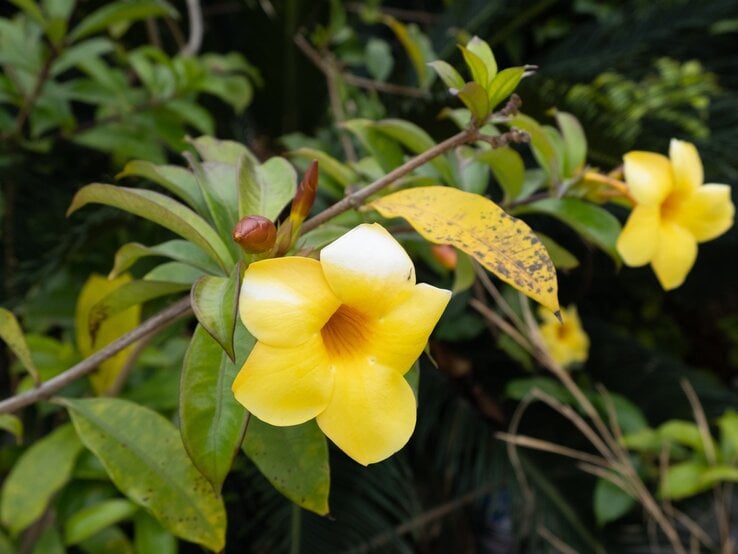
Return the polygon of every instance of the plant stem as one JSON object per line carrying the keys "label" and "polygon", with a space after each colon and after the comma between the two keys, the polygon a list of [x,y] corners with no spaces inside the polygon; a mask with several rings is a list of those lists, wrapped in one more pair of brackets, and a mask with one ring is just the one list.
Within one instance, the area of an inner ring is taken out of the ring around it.
{"label": "plant stem", "polygon": [[48,398],[65,386],[91,372],[101,363],[131,344],[152,334],[157,332],[177,319],[188,313],[191,309],[189,296],[178,301],[149,319],[128,333],[122,336],[87,358],[37,387],[26,392],[9,398],[0,402],[0,413],[10,413],[40,400]]}

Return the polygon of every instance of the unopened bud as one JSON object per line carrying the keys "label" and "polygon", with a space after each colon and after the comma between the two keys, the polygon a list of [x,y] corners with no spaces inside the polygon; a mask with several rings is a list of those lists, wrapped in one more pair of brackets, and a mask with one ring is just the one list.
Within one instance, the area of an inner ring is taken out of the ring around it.
{"label": "unopened bud", "polygon": [[431,253],[433,257],[440,265],[446,269],[453,270],[456,266],[458,257],[458,253],[452,246],[448,245],[436,244],[431,247]]}
{"label": "unopened bud", "polygon": [[317,194],[318,178],[318,160],[313,160],[298,187],[292,203],[290,214],[290,219],[293,223],[293,227],[297,228],[305,219],[309,213],[314,203]]}
{"label": "unopened bud", "polygon": [[235,226],[233,232],[233,238],[245,252],[254,254],[265,252],[272,248],[275,242],[277,234],[276,228],[273,222],[266,218],[258,215],[251,215],[241,219]]}

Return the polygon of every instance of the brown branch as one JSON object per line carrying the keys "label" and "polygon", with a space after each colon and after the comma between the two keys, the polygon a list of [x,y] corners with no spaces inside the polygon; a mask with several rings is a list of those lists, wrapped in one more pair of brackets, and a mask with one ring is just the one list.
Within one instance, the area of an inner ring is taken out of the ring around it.
{"label": "brown branch", "polygon": [[130,332],[122,336],[87,358],[37,387],[21,394],[11,397],[0,402],[0,413],[9,413],[36,402],[48,398],[65,386],[78,379],[92,372],[101,363],[131,344],[158,331],[190,311],[190,298],[187,296],[150,318]]}
{"label": "brown branch", "polygon": [[342,75],[346,82],[360,88],[377,91],[400,96],[405,96],[415,98],[429,99],[431,96],[429,92],[418,88],[378,81],[348,73],[343,72]]}

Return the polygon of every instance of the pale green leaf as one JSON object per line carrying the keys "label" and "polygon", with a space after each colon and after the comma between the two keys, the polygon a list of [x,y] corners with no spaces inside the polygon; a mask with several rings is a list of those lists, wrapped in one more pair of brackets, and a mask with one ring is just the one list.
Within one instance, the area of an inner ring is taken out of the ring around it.
{"label": "pale green leaf", "polygon": [[133,514],[139,509],[137,505],[125,499],[115,498],[87,506],[74,513],[65,521],[64,528],[65,544],[71,546],[81,542],[103,529],[124,520],[130,519]]}
{"label": "pale green leaf", "polygon": [[475,82],[468,82],[456,93],[459,98],[471,112],[473,121],[476,126],[481,126],[486,120],[489,115],[490,107],[488,96],[486,91],[482,86]]}
{"label": "pale green leaf", "polygon": [[555,148],[539,123],[530,117],[523,114],[518,114],[508,123],[512,127],[526,131],[531,137],[530,145],[534,155],[539,165],[547,172],[550,184],[557,181],[560,174],[560,168],[557,153]]}
{"label": "pale green leaf", "polygon": [[169,4],[161,0],[120,0],[115,2],[105,4],[81,21],[71,32],[69,36],[70,43],[76,41],[84,37],[98,32],[120,23],[129,23],[141,19],[164,16],[177,18],[177,11]]}
{"label": "pale green leaf", "polygon": [[309,160],[317,159],[319,166],[320,173],[324,173],[333,179],[344,188],[359,181],[359,178],[355,171],[345,164],[320,150],[304,147],[289,152],[287,156],[294,157],[298,157]]}
{"label": "pale green leaf", "polygon": [[463,77],[457,72],[455,68],[446,62],[441,60],[437,60],[427,64],[433,68],[444,83],[448,89],[460,90],[465,84]]}
{"label": "pale green leaf", "polygon": [[386,217],[403,217],[424,237],[432,242],[454,246],[471,256],[501,279],[556,313],[559,308],[557,296],[558,287],[555,270],[548,254],[540,241],[525,223],[509,215],[488,198],[449,187],[422,187],[399,191],[372,202],[370,206]]}
{"label": "pale green leaf", "polygon": [[254,163],[258,163],[256,157],[250,152],[246,146],[238,142],[229,140],[221,140],[208,136],[201,136],[193,139],[189,138],[188,140],[195,148],[204,162],[219,162],[227,164],[236,165],[242,155],[246,156]]}
{"label": "pale green leaf", "polygon": [[152,191],[96,183],[85,186],[75,195],[67,212],[68,215],[89,203],[99,203],[115,207],[150,220],[176,233],[200,247],[207,253],[225,270],[229,270],[234,262],[228,249],[219,236],[207,222],[190,209],[165,195]]}
{"label": "pale green leaf", "polygon": [[145,281],[156,281],[174,283],[184,285],[184,290],[192,286],[197,280],[203,276],[204,272],[203,270],[181,262],[165,262],[153,268],[141,278]]}
{"label": "pale green leaf", "polygon": [[0,496],[0,519],[5,527],[14,535],[26,528],[42,515],[54,494],[66,484],[71,476],[75,461],[82,449],[82,445],[78,439],[72,426],[67,423],[36,442],[24,452],[12,468],[3,484]]}
{"label": "pale green leaf", "polygon": [[522,190],[525,177],[525,169],[523,160],[519,153],[511,148],[506,147],[487,150],[482,152],[477,156],[477,160],[488,165],[492,171],[498,183],[504,192],[506,201],[510,201],[518,198]]}
{"label": "pale green leaf", "polygon": [[242,156],[237,167],[239,199],[239,216],[260,215],[270,220],[274,221],[282,210],[294,197],[297,187],[297,175],[294,169],[285,158],[277,157],[271,158],[261,165],[254,165],[250,157]]}
{"label": "pale green leaf", "polygon": [[5,413],[0,415],[0,429],[8,432],[14,436],[17,444],[21,443],[23,439],[23,424],[20,418],[13,414]]}
{"label": "pale green leaf", "polygon": [[692,496],[710,488],[711,484],[703,479],[703,475],[707,469],[706,465],[700,462],[690,460],[669,466],[664,473],[660,485],[659,492],[662,497],[676,500]]}
{"label": "pale green leaf", "polygon": [[382,19],[383,23],[390,27],[410,59],[417,75],[418,81],[422,87],[428,85],[427,80],[425,59],[422,46],[415,38],[407,26],[391,16],[385,15]]}
{"label": "pale green leaf", "polygon": [[134,542],[136,554],[177,554],[177,542],[175,537],[170,533],[161,527],[159,523],[145,511],[139,510],[134,517]]}
{"label": "pale green leaf", "polygon": [[720,446],[723,462],[728,464],[735,463],[738,458],[738,414],[735,410],[728,409],[717,421],[720,432]]}
{"label": "pale green leaf", "polygon": [[164,527],[180,538],[200,544],[214,551],[219,551],[224,547],[226,517],[223,501],[213,490],[210,484],[198,471],[187,456],[178,431],[170,422],[157,413],[133,403],[115,398],[94,399],[64,399],[63,403],[68,407],[74,425],[82,441],[101,461],[116,487],[134,502],[150,511]]}
{"label": "pale green leaf", "polygon": [[466,44],[466,49],[476,55],[483,63],[486,69],[487,81],[480,84],[487,88],[497,74],[497,63],[493,53],[488,44],[477,36],[475,36]]}
{"label": "pale green leaf", "polygon": [[473,82],[477,84],[484,92],[486,98],[489,99],[487,88],[490,81],[486,64],[478,55],[462,45],[458,45],[458,46],[462,53],[465,62],[471,74]]}
{"label": "pale green leaf", "polygon": [[194,464],[210,482],[215,490],[220,490],[242,441],[248,412],[235,399],[231,387],[237,374],[253,347],[255,340],[239,322],[235,330],[235,353],[232,362],[222,348],[202,326],[198,325],[190,343],[183,365],[180,388],[180,430],[184,444]]}
{"label": "pale green leaf", "polygon": [[15,355],[34,380],[39,383],[39,375],[34,363],[23,332],[14,314],[8,310],[0,307],[0,338]]}
{"label": "pale green leaf", "polygon": [[390,74],[394,65],[394,60],[390,46],[386,41],[378,38],[372,37],[367,42],[365,47],[364,54],[368,71],[374,79],[381,82],[385,81]]}
{"label": "pale green leaf", "polygon": [[113,268],[108,276],[111,280],[118,276],[134,265],[138,260],[144,257],[157,256],[166,257],[189,265],[215,275],[221,271],[205,253],[202,249],[188,241],[178,239],[174,239],[154,246],[148,247],[139,243],[128,243],[119,248],[115,255]]}
{"label": "pale green leaf", "polygon": [[493,109],[501,102],[508,98],[514,92],[524,75],[525,71],[525,67],[511,67],[503,70],[496,75],[488,87],[488,92],[490,103],[490,108]]}
{"label": "pale green leaf", "polygon": [[139,160],[135,160],[127,163],[122,171],[116,175],[116,179],[133,176],[142,177],[158,184],[184,201],[197,212],[201,214],[206,213],[207,208],[200,192],[195,175],[183,167],[171,165],[157,165],[151,162]]}
{"label": "pale green leaf", "polygon": [[329,511],[328,500],[330,484],[329,462],[327,441],[314,420],[300,425],[285,427],[277,427],[269,425],[251,416],[242,449],[275,488],[300,507],[325,516]]}
{"label": "pale green leaf", "polygon": [[234,362],[235,356],[233,343],[238,307],[238,301],[241,277],[241,264],[236,264],[229,277],[203,276],[193,285],[191,293],[191,302],[194,313],[201,325],[220,345]]}
{"label": "pale green leaf", "polygon": [[565,151],[565,155],[564,176],[571,176],[582,169],[586,161],[587,149],[587,142],[586,137],[579,121],[571,114],[565,112],[557,111],[556,116],[557,123],[561,131],[563,139]]}
{"label": "pale green leaf", "polygon": [[374,122],[368,119],[354,119],[342,123],[343,127],[347,129],[356,136],[359,141],[385,173],[389,172],[396,168],[403,163],[404,158],[402,149],[397,141],[373,128]]}

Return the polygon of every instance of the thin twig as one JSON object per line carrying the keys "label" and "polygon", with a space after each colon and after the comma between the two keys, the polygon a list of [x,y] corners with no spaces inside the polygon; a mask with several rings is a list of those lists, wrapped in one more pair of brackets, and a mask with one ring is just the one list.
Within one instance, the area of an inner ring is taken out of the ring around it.
{"label": "thin twig", "polygon": [[38,387],[0,402],[0,413],[9,413],[49,397],[65,386],[91,372],[101,363],[131,344],[160,330],[180,317],[188,313],[191,309],[189,296],[183,298],[149,319],[134,329],[55,377],[43,383]]}
{"label": "thin twig", "polygon": [[505,313],[510,320],[521,333],[525,332],[526,328],[522,321],[510,306],[508,302],[504,298],[497,287],[493,283],[485,269],[477,262],[473,261],[473,268],[477,277],[488,293],[492,296],[496,303]]}
{"label": "thin twig", "polygon": [[399,85],[392,83],[383,82],[370,79],[349,73],[342,72],[342,76],[347,83],[364,89],[377,91],[400,96],[405,96],[413,98],[420,98],[427,99],[431,98],[431,94],[427,91],[414,87]]}
{"label": "thin twig", "polygon": [[472,297],[469,301],[469,305],[492,324],[496,326],[505,333],[532,356],[537,358],[537,353],[525,337],[520,333],[509,323],[480,300]]}
{"label": "thin twig", "polygon": [[554,548],[562,554],[578,554],[576,550],[572,548],[561,539],[555,535],[546,528],[540,525],[537,530],[538,534],[545,540]]}
{"label": "thin twig", "polygon": [[186,0],[189,22],[189,35],[187,43],[180,53],[184,56],[193,56],[197,54],[201,48],[204,30],[204,25],[201,6],[199,0]]}
{"label": "thin twig", "polygon": [[553,453],[603,467],[609,468],[610,464],[605,458],[567,447],[551,442],[524,435],[515,435],[499,432],[494,436],[501,440],[520,446],[537,450]]}

